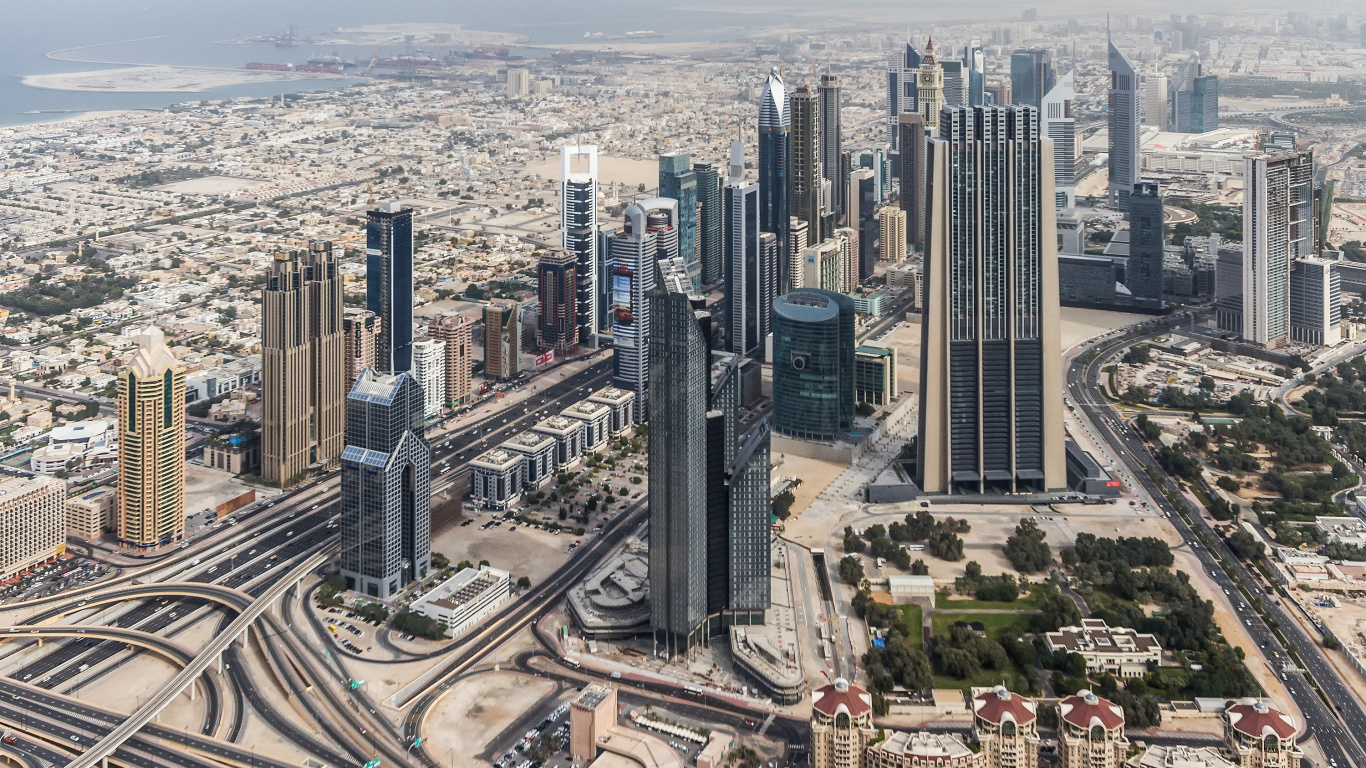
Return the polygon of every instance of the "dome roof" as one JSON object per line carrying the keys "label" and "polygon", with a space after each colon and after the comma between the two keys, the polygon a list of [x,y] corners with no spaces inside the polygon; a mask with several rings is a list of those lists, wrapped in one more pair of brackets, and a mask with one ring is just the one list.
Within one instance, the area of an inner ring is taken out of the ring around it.
{"label": "dome roof", "polygon": [[1036,706],[1033,701],[1014,694],[1001,685],[996,688],[979,694],[974,698],[972,703],[975,717],[998,725],[1008,720],[1022,725],[1032,722],[1036,719]]}
{"label": "dome roof", "polygon": [[866,691],[842,678],[838,678],[833,682],[813,692],[813,705],[816,710],[828,716],[834,717],[842,708],[852,717],[858,717],[871,711],[871,697]]}
{"label": "dome roof", "polygon": [[1259,701],[1251,700],[1230,707],[1226,712],[1229,724],[1235,731],[1258,738],[1273,734],[1282,739],[1291,738],[1295,733],[1296,729],[1290,716]]}
{"label": "dome roof", "polygon": [[1096,725],[1100,725],[1109,731],[1124,725],[1123,709],[1088,690],[1082,690],[1075,695],[1062,700],[1060,704],[1061,717],[1064,721],[1075,726],[1088,729]]}

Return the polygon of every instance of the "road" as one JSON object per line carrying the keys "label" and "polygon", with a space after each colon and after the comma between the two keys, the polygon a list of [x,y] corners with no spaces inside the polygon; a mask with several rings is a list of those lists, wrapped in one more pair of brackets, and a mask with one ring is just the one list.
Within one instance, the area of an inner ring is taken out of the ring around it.
{"label": "road", "polygon": [[[1293,658],[1288,646],[1295,648],[1307,671],[1336,709],[1336,714],[1304,678],[1293,672],[1285,676],[1287,688],[1306,720],[1307,733],[1316,735],[1325,755],[1337,765],[1366,767],[1366,752],[1355,736],[1366,732],[1366,712],[1329,663],[1316,642],[1305,634],[1276,597],[1266,594],[1247,567],[1232,554],[1201,513],[1191,515],[1199,536],[1144,468],[1154,468],[1168,491],[1179,491],[1157,466],[1146,445],[1131,428],[1122,424],[1102,396],[1099,388],[1102,365],[1113,352],[1134,342],[1160,334],[1161,330],[1145,329],[1096,343],[1087,359],[1077,356],[1067,364],[1067,389],[1070,397],[1154,505],[1158,507],[1187,542],[1204,541],[1205,546],[1193,545],[1191,550],[1218,586],[1229,596],[1230,614],[1241,617],[1249,634],[1262,650],[1264,658],[1247,663],[1267,662],[1275,668]],[[1285,642],[1251,609],[1239,611],[1236,606],[1241,586],[1251,605],[1262,604],[1285,638]],[[1218,558],[1208,548],[1215,545]]]}

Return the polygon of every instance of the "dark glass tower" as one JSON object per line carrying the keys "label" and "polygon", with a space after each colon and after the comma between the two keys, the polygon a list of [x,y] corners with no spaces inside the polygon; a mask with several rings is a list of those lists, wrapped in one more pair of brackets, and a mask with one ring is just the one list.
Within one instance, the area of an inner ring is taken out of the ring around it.
{"label": "dark glass tower", "polygon": [[854,382],[855,312],[852,299],[842,294],[820,289],[802,288],[780,297],[773,303],[773,430],[780,435],[814,442],[834,442],[852,427],[855,407]]}
{"label": "dark glass tower", "polygon": [[578,284],[576,271],[578,260],[575,254],[552,250],[541,256],[538,263],[538,289],[540,305],[539,334],[542,346],[565,352],[578,344],[578,312],[577,308]]}
{"label": "dark glass tower", "polygon": [[375,313],[381,324],[375,357],[376,369],[383,373],[411,372],[412,368],[413,318],[413,212],[396,201],[384,201],[367,215],[366,249],[367,309]]}
{"label": "dark glass tower", "polygon": [[698,222],[698,243],[702,285],[712,285],[722,279],[723,265],[723,231],[725,215],[722,196],[723,181],[720,171],[709,163],[693,163],[693,170],[697,180]]}
{"label": "dark glass tower", "polygon": [[906,214],[907,246],[918,255],[924,252],[925,210],[925,152],[926,130],[923,118],[920,114],[908,113],[900,116],[901,149],[899,155],[900,206]]}
{"label": "dark glass tower", "polygon": [[1130,252],[1127,269],[1127,286],[1135,299],[1144,299],[1160,307],[1162,299],[1164,248],[1164,206],[1157,181],[1138,181],[1130,198]]}
{"label": "dark glass tower", "polygon": [[929,493],[1050,490],[1066,486],[1062,426],[1058,275],[1051,140],[1040,135],[1038,112],[1033,107],[945,108],[937,137],[927,144],[927,247],[924,269],[920,414],[917,482]]}
{"label": "dark glass tower", "polygon": [[1043,98],[1055,85],[1055,74],[1052,63],[1052,56],[1048,51],[1037,49],[1016,51],[1011,57],[1011,77],[1012,103],[1016,105],[1027,105],[1039,109]]}
{"label": "dark glass tower", "polygon": [[759,106],[758,151],[760,230],[776,234],[779,251],[779,277],[777,288],[779,293],[785,292],[791,284],[790,271],[790,208],[789,172],[791,145],[791,126],[788,96],[781,76],[775,66],[768,77]]}
{"label": "dark glass tower", "polygon": [[844,209],[847,196],[847,168],[843,167],[841,137],[842,133],[840,103],[841,91],[837,76],[830,74],[821,75],[818,89],[820,130],[819,153],[823,178],[830,183],[831,193],[829,209],[837,223],[844,220]]}
{"label": "dark glass tower", "polygon": [[[775,295],[776,255],[771,247],[767,253],[761,247],[761,237],[759,218],[759,185],[748,181],[744,176],[743,145],[734,141],[731,152],[730,173],[725,189],[725,284],[727,332],[726,337],[729,351],[742,356],[762,355],[763,342],[769,330],[771,305]],[[775,238],[770,238],[770,243],[776,246]]]}
{"label": "dark glass tower", "polygon": [[431,454],[423,436],[424,409],[422,389],[408,373],[386,375],[367,369],[360,375],[347,398],[345,440],[342,461],[339,528],[341,574],[347,581],[348,588],[372,598],[387,599],[398,593],[410,581],[424,577],[430,569],[430,476]]}

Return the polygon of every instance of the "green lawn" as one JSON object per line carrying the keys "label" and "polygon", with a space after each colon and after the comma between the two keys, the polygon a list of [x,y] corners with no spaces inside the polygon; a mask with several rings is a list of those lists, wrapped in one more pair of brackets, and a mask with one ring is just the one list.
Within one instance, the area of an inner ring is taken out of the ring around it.
{"label": "green lawn", "polygon": [[948,635],[952,626],[956,621],[981,622],[984,626],[987,636],[998,641],[1006,637],[1018,637],[1029,631],[1031,617],[1026,614],[988,614],[968,612],[936,612],[931,619],[933,635]]}
{"label": "green lawn", "polygon": [[1034,594],[1023,595],[1013,602],[981,601],[969,598],[952,597],[942,592],[937,592],[935,602],[936,609],[962,611],[989,609],[1014,610],[1038,610],[1040,606],[1038,597]]}
{"label": "green lawn", "polygon": [[918,643],[922,637],[923,617],[923,612],[920,606],[916,604],[904,604],[899,607],[902,617],[901,623],[903,632],[908,638],[912,638]]}
{"label": "green lawn", "polygon": [[960,679],[944,675],[934,675],[934,688],[967,690],[973,687],[990,687],[1002,684],[1002,675],[1010,675],[1009,671],[982,669],[975,675],[968,678]]}

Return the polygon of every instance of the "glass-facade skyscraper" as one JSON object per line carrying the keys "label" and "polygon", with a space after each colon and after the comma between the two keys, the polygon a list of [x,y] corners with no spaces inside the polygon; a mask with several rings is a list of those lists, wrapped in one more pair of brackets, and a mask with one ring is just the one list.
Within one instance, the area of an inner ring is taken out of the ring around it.
{"label": "glass-facade skyscraper", "polygon": [[625,209],[623,226],[610,237],[611,259],[611,304],[613,339],[613,386],[637,394],[636,415],[641,422],[649,419],[648,360],[652,321],[647,301],[658,283],[658,261],[678,258],[678,201],[670,198],[653,198],[634,203]]}
{"label": "glass-facade skyscraper", "polygon": [[925,260],[917,483],[928,493],[1046,490],[1065,487],[1057,250],[1051,140],[1041,135],[1037,109],[1017,106],[944,109],[938,136],[927,145],[927,250]]}
{"label": "glass-facade skyscraper", "polygon": [[855,313],[853,300],[846,295],[823,289],[801,288],[778,298],[773,304],[773,429],[779,435],[814,442],[833,442],[852,428],[855,406],[854,383]]}
{"label": "glass-facade skyscraper", "polygon": [[606,289],[599,282],[605,270],[604,263],[605,255],[600,251],[597,212],[598,172],[598,148],[594,145],[574,145],[561,147],[561,228],[562,248],[576,258],[575,278],[577,283],[576,307],[578,343],[595,347],[603,313],[601,298]]}
{"label": "glass-facade skyscraper", "polygon": [[725,216],[722,195],[723,180],[720,171],[710,163],[693,163],[693,169],[697,182],[698,222],[698,245],[702,285],[710,285],[720,281],[723,275],[723,232]]}
{"label": "glass-facade skyscraper", "polygon": [[1019,105],[1027,105],[1040,108],[1043,96],[1055,86],[1055,77],[1051,53],[1042,49],[1020,50],[1012,54],[1010,64],[1010,77],[1012,104]]}
{"label": "glass-facade skyscraper", "polygon": [[842,133],[840,103],[841,91],[837,76],[830,74],[821,75],[818,89],[820,130],[819,153],[823,178],[830,183],[831,191],[828,208],[837,223],[843,221],[847,191],[847,172],[842,172]]}
{"label": "glass-facade skyscraper", "polygon": [[425,577],[430,569],[430,480],[431,454],[424,438],[424,399],[422,389],[409,373],[383,374],[367,369],[357,380],[347,398],[345,440],[342,461],[339,526],[341,575],[347,580],[347,588],[372,598],[385,599],[395,596],[408,582]]}
{"label": "glass-facade skyscraper", "polygon": [[1128,200],[1139,178],[1140,162],[1142,84],[1140,75],[1132,63],[1111,41],[1108,45],[1108,57],[1111,79],[1108,91],[1108,122],[1110,147],[1108,164],[1110,173],[1108,193],[1110,207],[1122,211],[1128,211]]}
{"label": "glass-facade skyscraper", "polygon": [[684,259],[689,277],[695,290],[700,290],[702,267],[699,255],[698,182],[696,173],[690,166],[690,156],[686,153],[674,153],[659,156],[659,197],[675,199],[678,203],[677,211],[678,241],[679,255]]}
{"label": "glass-facade skyscraper", "polygon": [[375,361],[376,369],[386,374],[411,371],[413,332],[413,212],[411,208],[403,208],[398,201],[384,201],[367,214],[366,247],[367,308],[380,320],[380,330],[376,345]]}
{"label": "glass-facade skyscraper", "polygon": [[1162,302],[1165,243],[1164,205],[1160,193],[1159,184],[1155,181],[1147,180],[1137,182],[1130,198],[1130,244],[1125,283],[1135,300],[1143,299],[1159,308]]}
{"label": "glass-facade skyscraper", "polygon": [[791,125],[788,95],[779,71],[775,66],[768,76],[759,106],[758,135],[758,175],[760,202],[760,230],[776,234],[779,250],[779,276],[777,291],[786,292],[791,283],[790,270],[790,221],[791,211],[789,181],[789,169],[791,149]]}
{"label": "glass-facade skyscraper", "polygon": [[744,171],[743,146],[739,141],[732,143],[729,175],[724,192],[726,210],[725,223],[725,286],[727,330],[727,348],[735,354],[748,357],[761,355],[765,338],[768,332],[772,300],[776,295],[776,255],[771,247],[767,253],[762,249],[759,219],[759,185],[747,180]]}

